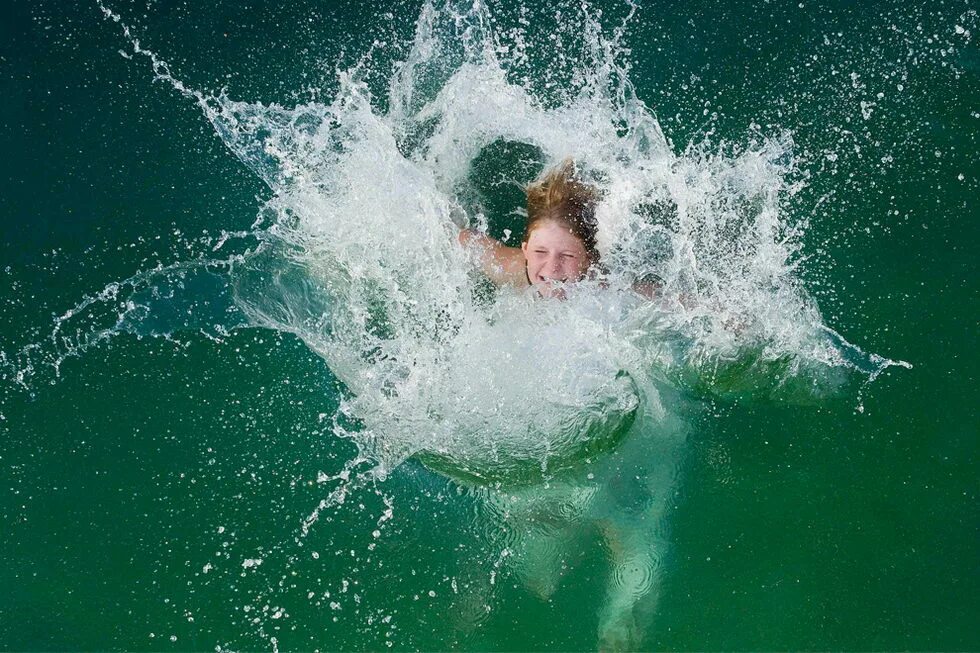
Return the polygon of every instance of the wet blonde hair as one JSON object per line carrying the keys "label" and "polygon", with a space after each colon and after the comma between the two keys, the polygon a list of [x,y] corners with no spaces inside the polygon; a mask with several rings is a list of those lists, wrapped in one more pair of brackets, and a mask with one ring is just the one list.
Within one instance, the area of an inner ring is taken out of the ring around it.
{"label": "wet blonde hair", "polygon": [[527,187],[527,220],[523,241],[527,242],[533,230],[542,223],[548,221],[555,221],[567,227],[571,233],[581,241],[592,263],[598,263],[599,259],[597,248],[597,228],[595,209],[599,199],[599,193],[596,187],[580,180],[577,176],[574,161],[569,158],[558,165],[546,171],[534,182]]}

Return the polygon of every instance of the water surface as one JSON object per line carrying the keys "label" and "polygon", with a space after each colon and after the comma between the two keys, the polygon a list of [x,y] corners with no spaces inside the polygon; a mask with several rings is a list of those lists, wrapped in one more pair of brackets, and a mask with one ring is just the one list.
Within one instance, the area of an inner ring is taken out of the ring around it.
{"label": "water surface", "polygon": [[[633,647],[650,649],[975,649],[976,592],[975,231],[977,88],[976,16],[971,3],[807,3],[776,7],[762,2],[734,8],[657,2],[632,9],[626,5],[487,7],[485,15],[435,6],[433,39],[418,40],[419,4],[383,10],[348,2],[334,7],[172,3],[108,5],[192,96],[162,80],[99,6],[14,6],[0,55],[4,141],[2,341],[3,580],[0,640],[9,649],[589,649],[610,633],[617,614],[634,616]],[[438,233],[482,213],[496,236],[519,225],[517,182],[571,154],[607,187],[607,250],[625,276],[642,266],[703,297],[704,315],[634,306],[620,294],[595,292],[558,306],[472,288],[461,253]],[[327,114],[343,129],[296,150],[263,150],[280,117],[303,114],[278,134],[293,138]],[[571,378],[587,369],[590,384],[566,384],[545,410],[521,392]],[[455,43],[440,36],[438,17],[464,17],[482,29]],[[628,213],[668,226],[667,241],[634,235]],[[558,441],[558,457],[540,449],[592,425],[595,451]],[[741,340],[717,325],[739,311],[756,319]],[[472,54],[493,41],[501,78]],[[568,426],[583,404],[612,419]],[[497,353],[522,361],[515,389]],[[442,59],[424,59],[419,42],[448,48]],[[438,127],[414,115],[429,102]],[[408,76],[402,62],[430,62]],[[266,132],[231,121],[246,115]]]}

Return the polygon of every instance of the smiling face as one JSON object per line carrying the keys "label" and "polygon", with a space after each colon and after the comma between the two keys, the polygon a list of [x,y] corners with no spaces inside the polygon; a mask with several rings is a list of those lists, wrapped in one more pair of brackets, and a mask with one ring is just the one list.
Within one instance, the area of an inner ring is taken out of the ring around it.
{"label": "smiling face", "polygon": [[581,240],[565,225],[555,220],[545,220],[536,225],[522,245],[522,250],[526,259],[528,280],[545,296],[552,296],[556,294],[553,282],[574,282],[583,278],[593,262]]}

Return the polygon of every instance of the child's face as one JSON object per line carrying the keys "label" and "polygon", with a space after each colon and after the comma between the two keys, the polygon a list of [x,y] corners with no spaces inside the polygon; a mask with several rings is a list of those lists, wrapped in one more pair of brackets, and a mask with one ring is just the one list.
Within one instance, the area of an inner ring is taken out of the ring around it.
{"label": "child's face", "polygon": [[582,242],[564,225],[557,221],[549,220],[541,223],[533,229],[527,241],[522,244],[522,250],[526,259],[528,277],[532,285],[536,286],[544,297],[556,295],[553,282],[576,282],[584,277],[592,262]]}

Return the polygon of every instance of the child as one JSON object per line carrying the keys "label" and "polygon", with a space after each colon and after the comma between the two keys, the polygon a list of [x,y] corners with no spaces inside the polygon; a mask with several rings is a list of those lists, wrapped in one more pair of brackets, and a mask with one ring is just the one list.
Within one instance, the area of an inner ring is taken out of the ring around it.
{"label": "child", "polygon": [[521,247],[509,247],[485,234],[472,230],[460,231],[459,240],[463,245],[478,248],[480,266],[495,285],[510,285],[518,287],[534,286],[543,297],[563,297],[560,284],[576,282],[598,271],[599,256],[596,246],[596,228],[595,209],[599,194],[595,188],[576,179],[573,162],[567,159],[563,164],[551,169],[527,189],[527,221]]}

